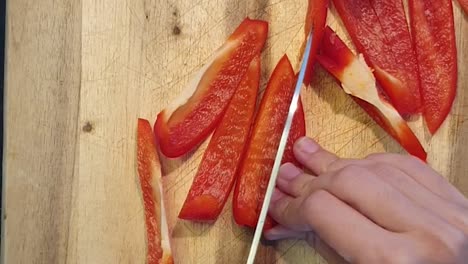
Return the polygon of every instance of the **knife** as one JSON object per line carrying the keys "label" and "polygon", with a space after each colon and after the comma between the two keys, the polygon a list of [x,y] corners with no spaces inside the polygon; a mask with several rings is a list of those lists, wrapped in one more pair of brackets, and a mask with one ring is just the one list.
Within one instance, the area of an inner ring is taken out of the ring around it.
{"label": "knife", "polygon": [[310,31],[308,38],[299,74],[292,99],[290,105],[284,129],[283,130],[278,149],[265,195],[253,239],[247,261],[247,264],[253,264],[256,256],[256,254],[263,229],[271,198],[274,189],[276,184],[276,181],[283,156],[291,127],[293,118],[296,111],[301,90],[303,83],[305,72],[310,54],[312,39],[312,34]]}

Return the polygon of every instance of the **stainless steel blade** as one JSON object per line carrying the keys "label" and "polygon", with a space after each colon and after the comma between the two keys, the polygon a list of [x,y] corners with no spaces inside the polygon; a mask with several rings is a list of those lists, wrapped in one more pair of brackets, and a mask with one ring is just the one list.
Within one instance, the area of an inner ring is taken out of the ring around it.
{"label": "stainless steel blade", "polygon": [[269,206],[272,194],[274,190],[279,170],[286,145],[292,123],[293,118],[296,111],[306,69],[311,47],[312,39],[312,35],[310,32],[307,42],[304,54],[302,60],[301,68],[299,74],[294,92],[285,124],[280,141],[278,149],[268,185],[266,191],[262,207],[254,235],[247,262],[247,264],[253,264],[255,260],[256,254],[263,229]]}

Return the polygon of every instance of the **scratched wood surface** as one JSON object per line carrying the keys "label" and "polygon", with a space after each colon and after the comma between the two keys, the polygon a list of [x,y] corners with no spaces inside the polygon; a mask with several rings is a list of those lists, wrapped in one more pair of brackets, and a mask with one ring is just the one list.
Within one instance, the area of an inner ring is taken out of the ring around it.
{"label": "scratched wood surface", "polygon": [[[297,70],[299,48],[303,40],[303,21],[306,10],[306,0],[237,0],[223,1],[141,0],[135,1],[113,0],[46,0],[38,1],[17,0],[8,2],[7,20],[6,129],[2,247],[2,260],[6,263],[143,263],[145,258],[144,215],[135,166],[135,133],[137,116],[154,121],[156,114],[182,91],[190,76],[205,63],[210,55],[246,16],[270,21],[270,34],[262,58],[262,88],[282,54],[287,53]],[[237,226],[233,223],[229,201],[218,221],[211,225],[178,221],[176,217],[190,185],[207,141],[198,150],[183,158],[174,160],[164,159],[166,196],[177,263],[242,263],[246,258],[252,235],[251,231]],[[402,152],[401,148],[341,91],[330,77],[319,66],[312,88],[302,91],[307,121],[307,133],[329,149],[344,157],[362,157],[370,153],[383,151]],[[468,166],[465,161],[468,151],[468,97],[467,93],[468,35],[467,18],[455,2],[454,7],[456,24],[459,72],[458,95],[450,116],[437,134],[431,139],[419,117],[410,123],[429,153],[429,163],[468,195]],[[261,246],[257,263],[325,263],[303,241],[290,241]],[[344,37],[341,25],[332,8],[329,23]]]}

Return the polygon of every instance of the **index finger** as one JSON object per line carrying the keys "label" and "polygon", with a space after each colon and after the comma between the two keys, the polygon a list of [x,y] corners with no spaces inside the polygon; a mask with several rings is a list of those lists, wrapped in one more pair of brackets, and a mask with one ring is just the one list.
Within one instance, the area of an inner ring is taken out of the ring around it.
{"label": "index finger", "polygon": [[293,198],[289,196],[284,196],[280,199],[272,203],[270,207],[270,214],[277,222],[290,229],[297,231],[312,231],[318,235],[325,243],[333,248],[340,255],[344,258],[352,262],[356,262],[361,256],[368,260],[376,260],[371,263],[378,263],[379,253],[383,249],[393,245],[398,238],[396,234],[379,226],[342,201],[328,192],[323,190],[319,190],[306,197]]}
{"label": "index finger", "polygon": [[295,142],[293,150],[296,159],[307,168],[315,175],[319,175],[327,171],[329,166],[339,159],[336,155],[324,149],[316,142],[310,138],[306,137],[302,137]]}

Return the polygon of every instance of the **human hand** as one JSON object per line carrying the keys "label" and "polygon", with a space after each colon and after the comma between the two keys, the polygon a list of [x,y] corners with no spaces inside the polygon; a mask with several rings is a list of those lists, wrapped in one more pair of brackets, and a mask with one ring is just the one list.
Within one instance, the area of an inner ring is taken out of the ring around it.
{"label": "human hand", "polygon": [[275,191],[271,201],[269,213],[280,225],[266,232],[265,237],[270,240],[289,238],[300,238],[305,239],[330,262],[346,261],[353,263],[466,263],[468,259],[468,200],[444,178],[417,158],[394,154],[373,154],[361,160],[355,159],[342,159],[323,149],[311,139],[303,137],[295,143],[294,150],[295,156],[312,174],[305,173],[290,163],[283,165],[280,170]]}

